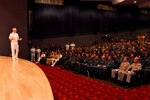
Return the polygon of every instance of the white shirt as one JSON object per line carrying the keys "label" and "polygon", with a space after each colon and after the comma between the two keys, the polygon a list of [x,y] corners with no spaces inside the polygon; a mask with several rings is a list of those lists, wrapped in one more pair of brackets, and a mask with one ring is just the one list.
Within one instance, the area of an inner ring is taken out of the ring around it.
{"label": "white shirt", "polygon": [[44,54],[41,54],[41,58],[46,57],[46,54],[42,53]]}
{"label": "white shirt", "polygon": [[39,55],[41,51],[41,49],[38,49],[36,51]]}
{"label": "white shirt", "polygon": [[31,48],[30,51],[31,53],[35,53],[36,51],[36,49],[35,48]]}
{"label": "white shirt", "polygon": [[71,49],[73,49],[75,48],[75,44],[73,42],[71,45],[70,43]]}
{"label": "white shirt", "polygon": [[10,33],[9,38],[10,40],[11,38],[11,43],[18,42],[19,38],[19,35],[16,33],[12,33],[14,32]]}
{"label": "white shirt", "polygon": [[69,46],[70,47],[67,43],[65,47],[66,47],[66,50],[69,50]]}

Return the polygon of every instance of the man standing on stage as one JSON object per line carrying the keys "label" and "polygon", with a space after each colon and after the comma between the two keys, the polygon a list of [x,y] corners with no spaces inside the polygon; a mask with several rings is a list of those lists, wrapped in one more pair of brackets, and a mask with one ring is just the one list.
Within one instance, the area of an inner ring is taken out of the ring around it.
{"label": "man standing on stage", "polygon": [[22,40],[22,38],[19,39],[19,34],[18,36],[17,29],[16,28],[12,28],[12,31],[9,36],[9,40],[11,41],[11,48],[12,58],[13,60],[17,60],[18,59],[19,47],[18,40]]}

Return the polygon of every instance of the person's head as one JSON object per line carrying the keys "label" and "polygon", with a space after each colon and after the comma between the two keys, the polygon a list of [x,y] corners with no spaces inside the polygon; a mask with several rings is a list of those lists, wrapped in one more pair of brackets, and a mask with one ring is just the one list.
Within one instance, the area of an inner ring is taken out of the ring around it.
{"label": "person's head", "polygon": [[127,62],[128,61],[128,57],[124,57],[123,62]]}
{"label": "person's head", "polygon": [[92,54],[90,57],[91,61],[94,57]]}
{"label": "person's head", "polygon": [[17,32],[17,28],[12,28],[12,32],[16,33]]}
{"label": "person's head", "polygon": [[108,56],[108,59],[109,61],[113,59],[112,58],[111,56]]}
{"label": "person's head", "polygon": [[139,62],[139,58],[137,57],[134,58],[134,63],[138,63]]}
{"label": "person's head", "polygon": [[123,57],[125,57],[125,54],[123,53],[120,55]]}
{"label": "person's head", "polygon": [[106,52],[105,57],[108,58],[109,56],[108,52],[107,54]]}
{"label": "person's head", "polygon": [[97,54],[95,58],[98,60],[99,58],[99,56]]}
{"label": "person's head", "polygon": [[89,56],[89,54],[87,52],[86,55],[87,59]]}
{"label": "person's head", "polygon": [[105,55],[104,55],[101,57],[102,61],[106,60],[105,59]]}
{"label": "person's head", "polygon": [[132,53],[130,56],[131,60],[132,59],[134,58],[134,54]]}
{"label": "person's head", "polygon": [[54,54],[54,51],[52,51],[51,54]]}
{"label": "person's head", "polygon": [[79,58],[81,56],[79,52],[78,55]]}

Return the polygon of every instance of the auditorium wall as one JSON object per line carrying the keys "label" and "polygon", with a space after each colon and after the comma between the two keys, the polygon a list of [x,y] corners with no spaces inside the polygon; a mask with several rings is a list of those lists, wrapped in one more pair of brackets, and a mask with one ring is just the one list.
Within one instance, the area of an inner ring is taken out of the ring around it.
{"label": "auditorium wall", "polygon": [[99,33],[95,34],[93,32],[93,34],[91,33],[84,35],[69,36],[59,37],[52,37],[41,39],[33,39],[31,43],[36,47],[38,47],[38,46],[42,48],[44,47],[48,47],[50,45],[55,44],[53,45],[60,44],[63,46],[64,46],[68,43],[74,42],[77,46],[85,46],[89,45],[95,41],[100,42],[102,42],[102,37],[113,37],[111,38],[115,40],[128,39],[134,39],[136,35],[144,34],[148,34],[146,33],[150,32],[150,29],[141,29],[139,30],[138,30],[130,32],[122,32],[114,34],[106,33]]}
{"label": "auditorium wall", "polygon": [[52,44],[56,45],[54,44],[60,44],[64,46],[68,43],[74,42],[77,46],[81,46],[88,45],[94,41],[96,40],[100,40],[100,36],[98,35],[92,34],[88,34],[90,35],[83,35],[69,36],[59,37],[51,38],[39,39],[41,40],[37,39],[32,40],[32,46],[33,44],[36,48],[37,46],[44,47]]}
{"label": "auditorium wall", "polygon": [[28,49],[28,39],[27,18],[28,14],[27,9],[27,0],[2,0],[0,4],[0,55],[3,56],[9,56],[11,54],[10,45],[8,38],[9,34],[10,33],[12,28],[15,27],[18,29],[19,36],[23,38],[23,40],[19,42],[20,46],[20,50],[19,57],[23,58],[27,58],[28,54],[27,55]]}

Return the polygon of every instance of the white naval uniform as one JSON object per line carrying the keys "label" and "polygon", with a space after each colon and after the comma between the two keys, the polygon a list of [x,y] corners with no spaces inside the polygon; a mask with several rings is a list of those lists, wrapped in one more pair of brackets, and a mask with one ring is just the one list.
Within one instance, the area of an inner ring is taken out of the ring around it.
{"label": "white naval uniform", "polygon": [[36,50],[33,46],[30,50],[31,54],[31,61],[35,61],[35,56]]}
{"label": "white naval uniform", "polygon": [[59,60],[59,59],[63,58],[62,57],[61,53],[60,55],[57,55],[57,57],[52,59],[52,65],[50,66],[55,66],[55,65]]}
{"label": "white naval uniform", "polygon": [[10,45],[11,43],[11,48],[12,58],[13,60],[18,59],[19,47],[18,41],[19,39],[19,35],[16,33],[12,32],[13,33],[10,33],[9,38],[11,41]]}
{"label": "white naval uniform", "polygon": [[41,50],[41,49],[38,48],[36,51],[37,53],[37,62],[40,56]]}
{"label": "white naval uniform", "polygon": [[[132,63],[130,67],[131,69],[131,71],[129,71],[125,74],[127,74],[126,82],[129,83],[130,83],[131,79],[131,76],[136,74],[136,72],[137,71],[139,71],[143,68],[142,67],[141,63],[137,63],[136,65],[136,63]],[[137,70],[135,71],[133,70]]]}
{"label": "white naval uniform", "polygon": [[46,57],[46,56],[45,52],[44,54],[41,54],[41,57],[40,55],[36,63],[39,63],[41,59]]}
{"label": "white naval uniform", "polygon": [[67,45],[65,46],[67,51],[69,50],[70,46],[69,44],[65,44]]}
{"label": "white naval uniform", "polygon": [[70,43],[71,50],[74,50],[76,45],[73,43],[71,45]]}

